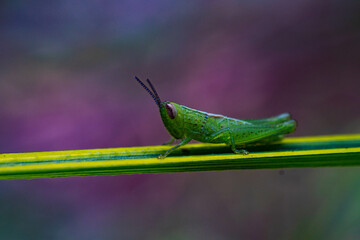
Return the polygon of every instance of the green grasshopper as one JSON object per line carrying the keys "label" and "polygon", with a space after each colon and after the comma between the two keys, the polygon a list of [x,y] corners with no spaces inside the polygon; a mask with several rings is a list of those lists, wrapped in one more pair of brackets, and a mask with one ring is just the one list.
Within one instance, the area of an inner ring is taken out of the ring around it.
{"label": "green grasshopper", "polygon": [[152,91],[138,78],[135,75],[135,78],[140,84],[152,97],[159,108],[160,114],[163,122],[167,130],[172,137],[170,141],[164,144],[172,144],[175,139],[181,139],[180,143],[158,156],[159,159],[164,158],[176,149],[188,143],[193,139],[201,142],[210,143],[224,143],[230,146],[233,152],[239,154],[248,154],[248,151],[241,148],[250,143],[266,142],[266,143],[280,140],[283,135],[295,131],[296,127],[296,121],[291,119],[290,114],[284,113],[274,117],[263,119],[251,119],[243,120],[232,118],[217,114],[213,114],[193,109],[173,102],[167,101],[162,102],[159,97],[155,89],[149,79],[146,79]]}

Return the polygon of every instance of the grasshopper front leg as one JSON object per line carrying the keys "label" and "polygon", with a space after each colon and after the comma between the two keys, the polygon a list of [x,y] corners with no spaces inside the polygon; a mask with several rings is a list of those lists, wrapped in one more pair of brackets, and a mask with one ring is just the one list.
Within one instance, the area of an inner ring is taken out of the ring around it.
{"label": "grasshopper front leg", "polygon": [[190,137],[187,137],[185,138],[177,145],[171,148],[164,153],[159,155],[158,158],[159,159],[163,159],[173,151],[178,148],[186,144],[192,140]]}

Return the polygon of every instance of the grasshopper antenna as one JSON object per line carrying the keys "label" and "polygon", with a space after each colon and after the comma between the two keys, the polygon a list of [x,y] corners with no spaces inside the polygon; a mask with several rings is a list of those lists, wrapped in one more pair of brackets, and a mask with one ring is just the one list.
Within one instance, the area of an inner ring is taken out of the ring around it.
{"label": "grasshopper antenna", "polygon": [[[135,77],[135,78],[144,89],[151,95],[155,102],[158,106],[159,107],[160,107],[160,103],[161,103],[159,98],[156,92],[155,90],[155,92],[157,97],[155,97],[154,93],[152,93],[146,85],[136,76]],[[150,82],[150,84],[151,87],[154,91],[154,89],[151,84]],[[151,81],[147,81],[149,82]]]}
{"label": "grasshopper antenna", "polygon": [[151,88],[158,102],[161,103],[161,101],[158,95],[156,90],[148,78],[147,81]]}

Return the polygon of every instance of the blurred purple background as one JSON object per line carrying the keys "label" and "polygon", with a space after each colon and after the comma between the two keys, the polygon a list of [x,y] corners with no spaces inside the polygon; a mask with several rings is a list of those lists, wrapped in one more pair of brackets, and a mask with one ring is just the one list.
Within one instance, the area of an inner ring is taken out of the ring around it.
{"label": "blurred purple background", "polygon": [[[262,118],[290,111],[300,125],[294,136],[356,133],[360,133],[360,5],[358,0],[332,1],[192,1],[93,1],[35,1],[4,1],[0,2],[0,149],[1,153],[16,152],[118,147],[161,144],[169,139],[153,100],[134,80],[133,76],[152,80],[162,100],[169,100],[197,109],[238,118]],[[188,173],[0,181],[0,239],[300,239],[359,239],[360,210],[360,168],[323,168],[286,170],[209,172],[205,173]]]}

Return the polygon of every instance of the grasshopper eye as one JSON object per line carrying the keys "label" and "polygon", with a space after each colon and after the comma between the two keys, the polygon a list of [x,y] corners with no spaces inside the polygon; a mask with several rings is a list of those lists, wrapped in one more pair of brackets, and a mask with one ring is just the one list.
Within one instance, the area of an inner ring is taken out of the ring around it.
{"label": "grasshopper eye", "polygon": [[165,105],[167,112],[168,116],[172,119],[174,119],[176,117],[177,113],[177,111],[174,105],[170,103],[168,103]]}

